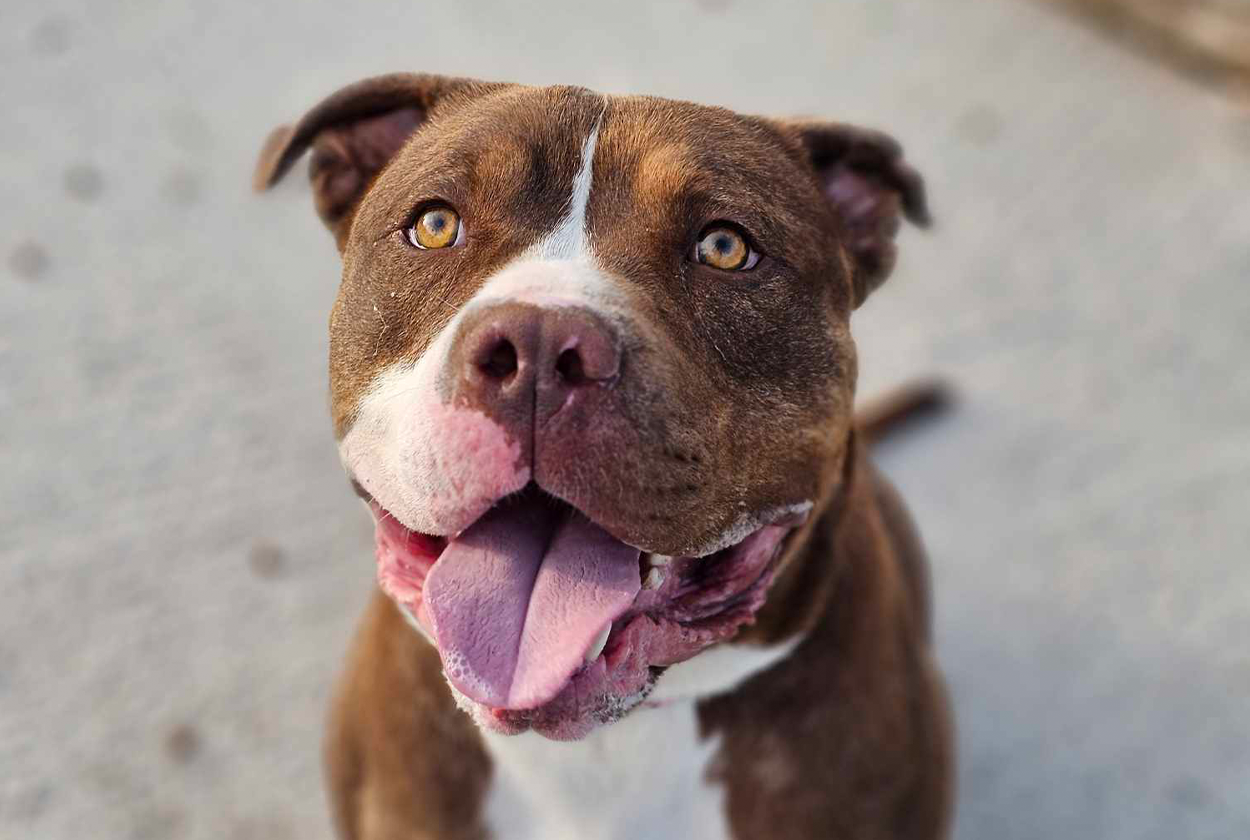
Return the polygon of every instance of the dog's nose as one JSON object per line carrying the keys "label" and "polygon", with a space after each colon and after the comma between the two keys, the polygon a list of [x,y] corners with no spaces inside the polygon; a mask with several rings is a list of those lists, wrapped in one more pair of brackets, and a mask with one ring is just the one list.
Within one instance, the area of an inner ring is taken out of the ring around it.
{"label": "dog's nose", "polygon": [[457,394],[479,409],[502,420],[519,421],[532,412],[540,422],[559,410],[578,391],[613,384],[621,368],[621,351],[617,335],[603,319],[587,308],[575,306],[544,307],[533,304],[507,301],[484,306],[465,317],[452,352],[452,365],[458,372]]}

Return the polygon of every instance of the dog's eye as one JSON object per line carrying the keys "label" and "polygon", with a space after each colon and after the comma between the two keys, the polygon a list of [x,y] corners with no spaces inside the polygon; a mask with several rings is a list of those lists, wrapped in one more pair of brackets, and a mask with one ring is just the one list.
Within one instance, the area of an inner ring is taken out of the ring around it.
{"label": "dog's eye", "polygon": [[726,271],[740,271],[749,270],[758,262],[759,256],[749,245],[744,235],[734,226],[725,222],[715,222],[705,228],[694,247],[693,258],[696,262]]}
{"label": "dog's eye", "polygon": [[448,205],[437,205],[425,209],[407,231],[407,236],[410,243],[419,249],[438,249],[460,244],[463,240],[463,227],[459,215]]}

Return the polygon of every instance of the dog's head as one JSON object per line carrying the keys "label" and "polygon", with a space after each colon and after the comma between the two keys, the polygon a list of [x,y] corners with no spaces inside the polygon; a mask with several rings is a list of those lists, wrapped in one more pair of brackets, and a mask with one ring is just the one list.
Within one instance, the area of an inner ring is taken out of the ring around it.
{"label": "dog's head", "polygon": [[899,219],[928,220],[921,181],[886,135],[838,124],[771,120],[650,97],[609,97],[579,88],[533,88],[424,75],[392,75],[350,85],[269,138],[257,171],[257,186],[272,186],[309,147],[314,198],[344,257],[342,285],[330,321],[331,408],[343,463],[377,520],[378,575],[383,588],[438,647],[452,688],[480,724],[502,732],[533,728],[551,737],[572,739],[619,717],[643,699],[664,668],[734,636],[758,611],[797,527],[836,490],[849,439],[857,360],[848,325],[850,314],[891,270]]}

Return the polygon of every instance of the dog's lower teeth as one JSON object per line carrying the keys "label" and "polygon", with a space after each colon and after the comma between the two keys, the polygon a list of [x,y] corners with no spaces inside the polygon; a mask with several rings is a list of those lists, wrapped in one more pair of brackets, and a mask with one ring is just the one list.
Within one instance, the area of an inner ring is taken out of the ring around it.
{"label": "dog's lower teeth", "polygon": [[611,625],[609,622],[600,632],[591,645],[585,656],[585,662],[590,663],[596,660],[604,650],[607,641],[610,634]]}
{"label": "dog's lower teeth", "polygon": [[664,573],[660,567],[653,566],[649,571],[643,583],[643,589],[650,590],[658,589],[664,583],[665,577]]}

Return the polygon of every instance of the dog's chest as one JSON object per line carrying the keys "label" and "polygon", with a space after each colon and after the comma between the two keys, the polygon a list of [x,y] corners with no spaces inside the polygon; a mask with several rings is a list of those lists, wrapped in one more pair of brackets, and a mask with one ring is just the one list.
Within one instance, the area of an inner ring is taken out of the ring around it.
{"label": "dog's chest", "polygon": [[570,743],[553,742],[531,732],[519,736],[485,735],[494,770],[487,806],[487,820],[497,840],[666,840],[724,840],[729,837],[724,815],[723,788],[705,780],[706,767],[715,749],[714,741],[700,739],[694,702],[676,702],[656,708],[641,709],[613,725],[601,728],[581,741]]}

